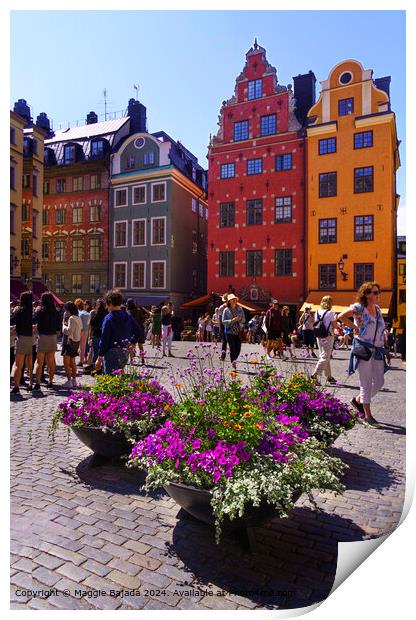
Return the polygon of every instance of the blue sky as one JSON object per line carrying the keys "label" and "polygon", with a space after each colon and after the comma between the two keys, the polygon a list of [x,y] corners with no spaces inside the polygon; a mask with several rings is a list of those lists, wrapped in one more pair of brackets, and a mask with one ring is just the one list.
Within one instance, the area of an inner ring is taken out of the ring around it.
{"label": "blue sky", "polygon": [[318,82],[326,78],[332,66],[344,58],[354,58],[374,71],[374,77],[392,75],[391,94],[392,108],[396,112],[402,164],[398,174],[398,191],[401,195],[399,214],[399,233],[404,233],[405,177],[405,11],[294,11],[14,11],[11,15],[11,107],[18,98],[26,98],[35,117],[44,110],[53,121],[54,127],[82,124],[88,112],[92,109],[100,115],[104,113],[103,88],[107,89],[107,112],[124,111],[129,99],[135,96],[134,84],[140,84],[139,98],[147,107],[149,131],[164,130],[196,154],[202,165],[207,166],[206,151],[210,133],[216,133],[218,112],[222,101],[233,94],[235,79],[244,66],[245,56],[255,37],[266,50],[269,62],[277,68],[279,83],[287,85],[293,76],[313,69]]}

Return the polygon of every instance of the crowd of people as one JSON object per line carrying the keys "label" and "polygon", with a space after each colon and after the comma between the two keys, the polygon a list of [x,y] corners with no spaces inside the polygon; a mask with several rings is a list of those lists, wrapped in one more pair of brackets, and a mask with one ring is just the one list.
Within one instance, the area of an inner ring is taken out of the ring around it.
{"label": "crowd of people", "polygon": [[[179,338],[183,323],[181,318],[176,316],[173,304],[169,302],[148,309],[139,305],[131,298],[124,304],[122,293],[115,289],[93,303],[78,298],[57,308],[53,295],[46,291],[39,302],[34,302],[30,291],[22,293],[19,303],[11,303],[10,332],[10,366],[14,382],[12,393],[17,395],[24,384],[28,390],[39,391],[43,382],[49,388],[53,388],[56,371],[56,355],[60,339],[66,388],[77,388],[80,368],[85,374],[103,372],[109,374],[124,367],[136,357],[138,346],[140,363],[145,364],[144,345],[147,339],[151,347],[161,351],[161,356],[174,357],[171,340]],[[315,312],[306,304],[297,321],[287,305],[281,306],[275,298],[265,312],[255,315],[248,321],[237,296],[233,293],[224,294],[213,314],[205,313],[198,318],[196,340],[221,343],[220,360],[225,361],[228,349],[231,364],[235,373],[243,341],[262,344],[267,358],[295,359],[298,347],[302,347],[302,358],[318,358],[311,377],[316,381],[324,374],[329,384],[337,384],[330,367],[335,348],[350,350],[349,374],[358,369],[360,381],[360,394],[350,402],[363,413],[370,424],[377,425],[370,408],[371,400],[384,384],[384,373],[390,363],[394,341],[393,332],[386,325],[380,308],[377,304],[380,288],[376,282],[366,282],[358,289],[356,303],[337,315],[332,309],[333,301],[330,295],[323,296],[319,309]]]}

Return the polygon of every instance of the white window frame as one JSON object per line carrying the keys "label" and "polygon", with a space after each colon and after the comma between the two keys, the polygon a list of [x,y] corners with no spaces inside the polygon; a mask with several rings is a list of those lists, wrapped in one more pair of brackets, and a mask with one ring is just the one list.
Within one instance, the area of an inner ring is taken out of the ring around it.
{"label": "white window frame", "polygon": [[[157,203],[166,202],[167,200],[167,186],[166,181],[159,181],[157,182],[151,183],[151,202],[153,203]],[[165,189],[165,198],[162,200],[154,200],[153,197],[153,187],[156,185],[164,185]]]}
{"label": "white window frame", "polygon": [[[131,288],[137,290],[142,290],[146,289],[146,265],[147,265],[146,261],[132,261],[131,266]],[[134,274],[133,276],[134,269],[134,265],[136,265],[137,264],[143,264],[144,266],[144,280],[143,285],[142,287],[134,286]]]}
{"label": "white window frame", "polygon": [[193,213],[196,213],[197,211],[197,200],[196,198],[192,198],[191,209]]}
{"label": "white window frame", "polygon": [[[120,188],[115,188],[114,191],[114,208],[118,208],[128,206],[128,189],[127,187],[124,187]],[[122,204],[118,205],[115,203],[117,202],[116,197],[117,193],[122,192],[120,191],[125,191],[126,193],[126,202]]]}
{"label": "white window frame", "polygon": [[128,264],[127,261],[117,261],[113,263],[113,287],[116,287],[115,276],[116,266],[119,265],[124,265],[125,267],[125,281],[124,286],[117,286],[117,288],[122,289],[126,289],[127,287],[127,282],[128,278],[127,267]]}
{"label": "white window frame", "polygon": [[[128,247],[128,220],[117,220],[119,221],[114,221],[113,236],[113,248],[124,248]],[[118,224],[122,224],[122,223],[126,224],[126,244],[124,245],[117,245],[115,244],[116,238],[116,225]]]}
{"label": "white window frame", "polygon": [[[132,205],[137,205],[146,204],[147,202],[147,185],[145,184],[139,184],[132,186]],[[134,202],[134,190],[139,187],[144,187],[145,191],[145,197],[143,202]]]}
{"label": "white window frame", "polygon": [[[166,289],[166,260],[153,260],[149,262],[151,263],[150,271],[150,288],[156,290],[161,290]],[[164,279],[163,286],[161,287],[154,287],[153,284],[153,267],[154,263],[164,263]]]}
{"label": "white window frame", "polygon": [[[147,244],[147,219],[145,218],[138,218],[132,220],[132,230],[131,239],[132,247],[145,247]],[[135,244],[134,241],[134,228],[135,222],[141,222],[141,221],[145,222],[144,239],[144,244]]]}
{"label": "white window frame", "polygon": [[[151,246],[165,246],[167,243],[167,217],[165,216],[154,216],[156,217],[151,217],[151,227],[150,236]],[[153,232],[154,220],[159,220],[161,219],[165,220],[164,221],[164,225],[165,239],[164,243],[153,243]]]}

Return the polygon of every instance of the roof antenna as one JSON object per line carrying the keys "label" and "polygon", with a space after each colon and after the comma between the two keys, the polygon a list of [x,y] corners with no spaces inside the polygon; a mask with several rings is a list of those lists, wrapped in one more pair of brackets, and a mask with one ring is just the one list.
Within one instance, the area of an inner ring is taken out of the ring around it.
{"label": "roof antenna", "polygon": [[105,118],[105,122],[107,119],[107,90],[105,87],[103,91],[104,100]]}
{"label": "roof antenna", "polygon": [[136,100],[138,100],[138,94],[140,87],[138,84],[134,84],[133,86],[136,93]]}

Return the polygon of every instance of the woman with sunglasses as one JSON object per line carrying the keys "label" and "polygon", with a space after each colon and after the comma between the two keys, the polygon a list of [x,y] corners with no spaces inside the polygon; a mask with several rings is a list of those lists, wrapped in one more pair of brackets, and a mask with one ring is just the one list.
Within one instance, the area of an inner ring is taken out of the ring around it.
{"label": "woman with sunglasses", "polygon": [[[352,374],[358,366],[360,385],[360,394],[352,399],[351,403],[359,412],[364,413],[365,420],[370,426],[379,427],[378,423],[371,413],[371,400],[384,385],[385,360],[384,339],[385,325],[381,310],[377,304],[380,296],[380,285],[376,282],[364,282],[357,292],[357,302],[349,307],[350,309],[340,314],[337,318],[353,330],[354,338],[351,350],[349,374]],[[368,359],[364,358],[370,355]]]}

